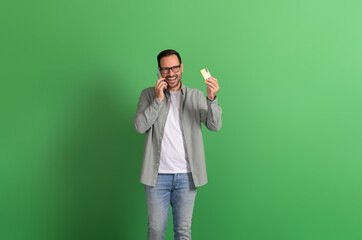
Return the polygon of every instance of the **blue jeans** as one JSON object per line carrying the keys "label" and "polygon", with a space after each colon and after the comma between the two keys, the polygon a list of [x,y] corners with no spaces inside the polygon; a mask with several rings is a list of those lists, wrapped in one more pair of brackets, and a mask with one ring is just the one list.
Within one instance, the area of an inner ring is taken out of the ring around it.
{"label": "blue jeans", "polygon": [[148,215],[148,240],[165,240],[165,233],[169,212],[169,206],[171,203],[173,216],[174,234],[175,240],[191,239],[191,224],[192,216],[197,189],[194,185],[191,173],[181,173],[177,174],[158,174],[157,182],[155,187],[145,185],[145,189],[147,201]]}

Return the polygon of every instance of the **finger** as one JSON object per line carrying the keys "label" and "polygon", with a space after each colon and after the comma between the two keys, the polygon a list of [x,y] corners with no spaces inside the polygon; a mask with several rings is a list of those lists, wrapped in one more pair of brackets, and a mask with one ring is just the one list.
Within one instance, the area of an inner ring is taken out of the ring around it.
{"label": "finger", "polygon": [[160,89],[167,88],[167,83],[163,81],[162,83],[161,81],[158,87]]}
{"label": "finger", "polygon": [[156,85],[157,87],[157,83],[158,84],[163,81],[165,80],[165,78],[161,77],[157,80]]}
{"label": "finger", "polygon": [[213,81],[208,79],[208,80],[204,82],[207,84],[217,84]]}
{"label": "finger", "polygon": [[208,78],[206,82],[208,82],[212,83],[216,85],[218,85],[217,79],[210,77],[212,78]]}
{"label": "finger", "polygon": [[165,83],[165,81],[161,79],[159,79],[156,83],[156,87],[158,87],[164,83]]}
{"label": "finger", "polygon": [[217,83],[213,83],[211,82],[206,84],[209,86],[211,86],[217,90],[219,89],[219,85]]}
{"label": "finger", "polygon": [[210,84],[210,85],[207,86],[208,90],[209,88],[211,92],[212,90],[213,93],[217,93],[219,89],[219,87],[215,86]]}
{"label": "finger", "polygon": [[207,79],[207,81],[216,82],[217,82],[217,79],[213,77],[211,77]]}
{"label": "finger", "polygon": [[215,83],[211,82],[206,82],[205,81],[206,85],[211,86],[217,87],[219,86]]}
{"label": "finger", "polygon": [[160,91],[165,88],[165,85],[163,84],[161,84],[156,88]]}
{"label": "finger", "polygon": [[216,93],[217,91],[215,88],[211,87],[207,87],[207,91],[210,91],[212,93]]}
{"label": "finger", "polygon": [[217,85],[215,83],[207,81],[206,84],[209,86],[217,87]]}

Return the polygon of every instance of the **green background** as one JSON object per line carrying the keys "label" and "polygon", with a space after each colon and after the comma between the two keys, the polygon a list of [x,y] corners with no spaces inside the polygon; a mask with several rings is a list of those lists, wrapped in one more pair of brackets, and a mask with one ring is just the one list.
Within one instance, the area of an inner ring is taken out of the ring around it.
{"label": "green background", "polygon": [[[209,183],[199,188],[195,204],[192,230],[194,239],[301,240],[362,240],[362,162],[361,92],[362,66],[362,2],[357,0],[332,1],[322,0],[189,1],[87,1],[83,0],[37,1],[1,1],[1,39],[0,104],[1,108],[0,145],[1,171],[0,240],[43,240],[147,239],[147,210],[143,185],[138,182],[141,166],[144,137],[134,130],[133,119],[141,90],[156,83],[157,53],[168,48],[179,50],[184,64],[183,81],[185,85],[207,91],[199,70],[207,66],[220,85],[218,99],[223,111],[223,128],[215,134],[203,128]],[[172,221],[168,222],[167,239],[172,239]]]}

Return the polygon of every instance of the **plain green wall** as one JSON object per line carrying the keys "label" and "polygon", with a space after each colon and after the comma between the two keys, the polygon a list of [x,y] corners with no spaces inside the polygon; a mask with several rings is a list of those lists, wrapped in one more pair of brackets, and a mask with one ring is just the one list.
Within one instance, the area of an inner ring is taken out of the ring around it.
{"label": "plain green wall", "polygon": [[[83,0],[4,2],[0,4],[1,40],[1,97],[1,144],[0,148],[1,170],[0,240],[90,240],[145,239],[147,232],[147,211],[143,185],[138,182],[141,165],[144,137],[134,131],[133,120],[140,91],[156,82],[157,53],[170,47],[179,51],[184,63],[183,81],[185,85],[207,91],[199,70],[207,66],[220,85],[219,103],[223,110],[223,127],[219,133],[204,131],[209,183],[198,190],[193,219],[193,238],[197,240],[241,239],[248,240],[362,240],[362,146],[361,82],[362,78],[362,2],[355,0],[331,0],[179,1],[87,1]],[[172,221],[168,222],[167,239],[172,239]]]}

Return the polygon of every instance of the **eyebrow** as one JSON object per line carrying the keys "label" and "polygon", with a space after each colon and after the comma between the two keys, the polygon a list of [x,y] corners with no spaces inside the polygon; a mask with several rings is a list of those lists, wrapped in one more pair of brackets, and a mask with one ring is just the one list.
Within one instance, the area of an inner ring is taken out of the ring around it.
{"label": "eyebrow", "polygon": [[180,67],[180,65],[174,65],[176,66],[168,67],[161,67],[161,69],[167,68]]}

